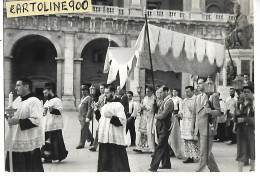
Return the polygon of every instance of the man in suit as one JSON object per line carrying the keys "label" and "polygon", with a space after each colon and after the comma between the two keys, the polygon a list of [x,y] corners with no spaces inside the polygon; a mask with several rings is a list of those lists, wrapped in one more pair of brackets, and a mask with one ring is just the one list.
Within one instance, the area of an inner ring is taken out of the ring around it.
{"label": "man in suit", "polygon": [[117,86],[117,94],[118,98],[122,99],[120,101],[123,106],[124,106],[124,111],[126,115],[129,111],[129,105],[128,96],[127,96],[125,88],[122,88],[121,90],[120,86]]}
{"label": "man in suit", "polygon": [[[211,153],[213,143],[213,139],[216,132],[216,126],[217,122],[216,118],[221,114],[218,96],[217,97],[214,93],[210,98],[210,100],[208,97],[205,93],[205,80],[201,78],[198,81],[198,89],[201,93],[197,96],[196,103],[196,115],[195,128],[194,135],[197,135],[198,137],[200,149],[200,159],[198,169],[197,167],[196,172],[200,172],[208,165],[209,170],[212,172],[219,172],[219,170],[214,158],[212,151]],[[209,105],[209,104],[211,104],[212,109]],[[208,132],[207,130],[208,127]]]}
{"label": "man in suit", "polygon": [[135,102],[133,100],[133,92],[128,90],[127,95],[129,102],[129,112],[127,112],[126,118],[127,116],[127,121],[126,132],[130,131],[131,141],[131,145],[129,146],[133,146],[137,145],[135,143],[136,138],[135,125],[135,121],[137,114],[137,108]]}
{"label": "man in suit", "polygon": [[79,105],[79,109],[78,120],[80,121],[81,127],[81,132],[79,145],[75,148],[78,149],[84,148],[84,147],[86,140],[92,144],[94,140],[92,135],[89,129],[89,123],[91,119],[92,121],[93,115],[93,110],[91,105],[92,103],[92,99],[89,95],[89,87],[86,85],[82,85],[81,88],[82,94],[83,96]]}
{"label": "man in suit", "polygon": [[252,88],[254,88],[254,83],[253,82],[249,80],[249,74],[245,73],[243,77],[244,78],[243,85],[244,86],[248,86]]}
{"label": "man in suit", "polygon": [[[149,171],[156,172],[158,168],[161,169],[169,169],[171,168],[170,155],[170,147],[168,143],[170,132],[171,123],[172,113],[174,109],[174,105],[172,100],[168,92],[169,90],[166,86],[162,86],[161,88],[157,90],[158,94],[162,94],[163,101],[160,106],[158,112],[155,116],[155,119],[157,119],[156,124],[156,130],[158,138],[158,144],[155,150],[150,166]],[[159,167],[159,165],[162,160],[162,167]]]}

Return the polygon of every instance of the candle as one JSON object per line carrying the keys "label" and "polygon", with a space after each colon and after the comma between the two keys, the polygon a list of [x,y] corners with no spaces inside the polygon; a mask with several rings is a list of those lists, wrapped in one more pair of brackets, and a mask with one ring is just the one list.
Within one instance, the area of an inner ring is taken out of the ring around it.
{"label": "candle", "polygon": [[13,96],[12,92],[10,92],[9,97],[9,102],[8,107],[11,108],[13,107]]}

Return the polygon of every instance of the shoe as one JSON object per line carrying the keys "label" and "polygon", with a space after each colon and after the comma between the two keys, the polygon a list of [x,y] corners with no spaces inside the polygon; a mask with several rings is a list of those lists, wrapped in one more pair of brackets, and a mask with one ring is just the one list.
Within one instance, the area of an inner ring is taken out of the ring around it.
{"label": "shoe", "polygon": [[77,149],[81,149],[85,147],[81,145],[80,145],[75,148]]}
{"label": "shoe", "polygon": [[43,163],[52,163],[52,160],[46,159],[44,159]]}
{"label": "shoe", "polygon": [[174,152],[170,152],[170,156],[172,157],[176,157],[175,156]]}
{"label": "shoe", "polygon": [[92,140],[90,144],[90,146],[93,146],[94,140]]}
{"label": "shoe", "polygon": [[171,167],[159,167],[159,169],[171,169]]}
{"label": "shoe", "polygon": [[137,145],[134,144],[132,144],[128,147],[133,147]]}
{"label": "shoe", "polygon": [[231,141],[230,144],[236,144],[236,141]]}
{"label": "shoe", "polygon": [[132,150],[138,153],[144,153],[140,150],[138,149],[134,149]]}
{"label": "shoe", "polygon": [[156,172],[158,171],[152,168],[147,169],[152,172]]}
{"label": "shoe", "polygon": [[192,158],[188,158],[184,161],[182,162],[184,163],[194,163],[194,159]]}
{"label": "shoe", "polygon": [[88,149],[91,151],[95,152],[96,150],[96,149],[92,147],[93,148]]}

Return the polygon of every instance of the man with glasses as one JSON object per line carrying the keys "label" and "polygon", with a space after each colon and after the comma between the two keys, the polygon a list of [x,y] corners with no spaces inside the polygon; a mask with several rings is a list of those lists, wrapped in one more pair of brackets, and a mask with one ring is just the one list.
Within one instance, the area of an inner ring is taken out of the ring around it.
{"label": "man with glasses", "polygon": [[[196,99],[196,117],[194,135],[197,135],[198,137],[199,144],[200,148],[200,156],[199,165],[197,169],[196,168],[196,172],[200,172],[208,165],[209,170],[212,172],[219,172],[219,170],[214,158],[212,151],[213,141],[214,136],[216,133],[216,123],[210,125],[209,122],[214,120],[221,114],[220,110],[220,106],[218,96],[214,96],[214,94],[210,99],[207,94],[206,96],[205,89],[205,79],[202,78],[198,79],[198,89],[200,92]],[[212,108],[208,105],[211,104]]]}

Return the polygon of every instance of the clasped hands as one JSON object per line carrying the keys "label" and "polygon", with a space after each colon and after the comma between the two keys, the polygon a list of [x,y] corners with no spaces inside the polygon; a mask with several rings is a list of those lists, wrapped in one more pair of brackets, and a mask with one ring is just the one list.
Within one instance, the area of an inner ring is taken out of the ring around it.
{"label": "clasped hands", "polygon": [[4,114],[4,116],[6,119],[9,125],[10,126],[19,124],[19,119],[11,118],[15,115],[13,114]]}
{"label": "clasped hands", "polygon": [[47,113],[47,112],[49,108],[49,112],[52,112],[54,108],[53,106],[48,106],[50,107],[44,107],[43,115],[44,117]]}

